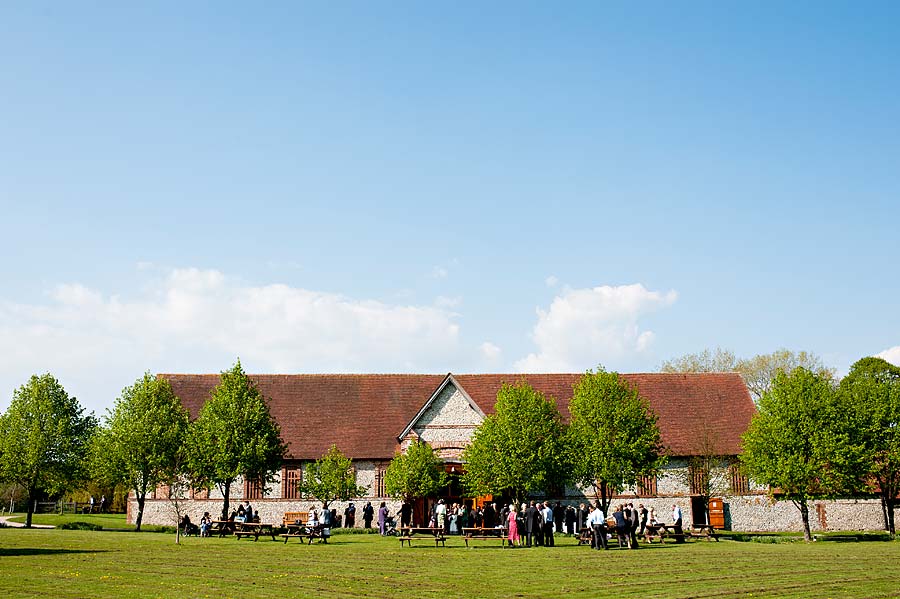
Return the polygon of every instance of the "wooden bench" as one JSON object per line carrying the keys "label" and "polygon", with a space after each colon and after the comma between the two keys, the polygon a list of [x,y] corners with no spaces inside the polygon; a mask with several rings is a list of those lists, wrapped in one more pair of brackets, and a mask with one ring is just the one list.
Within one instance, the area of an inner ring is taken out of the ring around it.
{"label": "wooden bench", "polygon": [[324,528],[321,524],[312,527],[301,524],[288,524],[286,532],[278,535],[284,539],[285,545],[290,538],[298,538],[302,544],[303,539],[308,539],[308,544],[311,545],[313,540],[320,539],[327,544],[327,538],[324,533]]}
{"label": "wooden bench", "polygon": [[272,540],[276,541],[274,527],[272,524],[264,523],[253,523],[235,522],[236,529],[234,535],[238,540],[244,537],[253,537],[256,542],[261,535],[271,536]]}
{"label": "wooden bench", "polygon": [[418,527],[406,526],[399,529],[399,538],[402,547],[405,541],[411,547],[411,540],[430,540],[435,542],[436,547],[440,544],[444,547],[446,539],[443,533],[443,529],[438,527]]}
{"label": "wooden bench", "polygon": [[505,547],[508,539],[507,529],[503,528],[463,528],[463,538],[467,548],[469,547],[469,541],[492,540],[501,540],[501,546]]}
{"label": "wooden bench", "polygon": [[420,535],[407,535],[398,537],[402,547],[405,541],[411,548],[411,542],[414,540],[425,540],[434,541],[436,548],[439,544],[445,547],[446,538],[442,535],[438,536]]}
{"label": "wooden bench", "polygon": [[282,527],[285,528],[290,524],[293,524],[298,522],[302,523],[307,521],[308,517],[308,512],[285,512],[283,516]]}
{"label": "wooden bench", "polygon": [[284,543],[287,544],[288,540],[292,538],[296,538],[299,539],[302,545],[304,539],[308,539],[308,544],[311,544],[313,540],[317,538],[321,538],[320,535],[305,533],[283,533],[278,536],[284,538]]}

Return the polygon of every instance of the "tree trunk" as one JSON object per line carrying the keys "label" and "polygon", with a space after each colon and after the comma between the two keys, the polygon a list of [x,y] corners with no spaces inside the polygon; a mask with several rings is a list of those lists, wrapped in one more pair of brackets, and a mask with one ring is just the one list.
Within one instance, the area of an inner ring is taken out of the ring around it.
{"label": "tree trunk", "polygon": [[600,508],[606,518],[609,516],[608,512],[609,502],[608,487],[607,482],[601,481],[600,486]]}
{"label": "tree trunk", "polygon": [[140,532],[141,530],[142,519],[145,503],[146,495],[146,491],[143,493],[139,493],[135,488],[137,500],[137,508],[136,527],[135,532]]}
{"label": "tree trunk", "polygon": [[27,508],[26,521],[25,528],[32,528],[32,519],[34,511],[36,499],[36,493],[34,488],[28,488],[28,497]]}
{"label": "tree trunk", "polygon": [[894,513],[895,501],[893,495],[888,495],[882,494],[882,501],[883,509],[885,513],[887,521],[885,525],[891,539],[894,539],[896,534],[895,529],[895,522]]}
{"label": "tree trunk", "polygon": [[227,520],[229,516],[229,502],[231,481],[227,481],[221,488],[223,496],[223,505],[222,520]]}
{"label": "tree trunk", "polygon": [[804,540],[808,542],[812,541],[812,538],[809,521],[809,510],[808,505],[805,499],[796,502],[800,510],[804,528]]}

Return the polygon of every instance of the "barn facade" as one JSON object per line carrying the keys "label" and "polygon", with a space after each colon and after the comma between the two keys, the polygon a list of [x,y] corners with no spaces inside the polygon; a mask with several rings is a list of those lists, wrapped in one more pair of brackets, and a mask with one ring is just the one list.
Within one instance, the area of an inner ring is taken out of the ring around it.
{"label": "barn facade", "polygon": [[[565,422],[569,417],[568,405],[580,374],[321,375],[249,375],[267,400],[288,447],[288,456],[274,483],[264,488],[250,481],[236,481],[229,494],[233,502],[249,500],[265,522],[280,522],[285,512],[310,510],[317,502],[299,495],[294,484],[302,478],[304,465],[318,459],[335,443],[353,462],[358,484],[369,489],[367,496],[352,500],[359,509],[369,500],[376,506],[384,500],[394,514],[400,505],[384,495],[384,473],[393,456],[417,439],[430,443],[443,460],[451,479],[465,468],[460,456],[476,427],[492,412],[501,384],[523,381],[555,400]],[[693,491],[688,463],[691,457],[713,450],[733,463],[725,469],[722,497],[709,516],[734,530],[801,530],[799,513],[790,502],[771,503],[763,488],[753,486],[735,465],[743,434],[756,408],[739,374],[731,373],[669,374],[621,374],[625,381],[636,388],[657,415],[663,443],[670,461],[659,475],[640,480],[635,487],[625,490],[618,500],[653,506],[664,520],[674,504],[681,506],[686,521],[706,519],[701,500]],[[817,529],[878,529],[882,526],[880,505],[873,500],[817,501],[810,509],[817,517],[810,523]],[[194,419],[218,382],[219,375],[163,374]],[[206,511],[217,515],[221,510],[221,495],[216,491],[195,492],[183,503],[194,522]],[[171,524],[171,504],[160,494],[147,500],[144,513],[145,523]],[[593,500],[592,491],[569,487],[551,499],[571,503]],[[441,495],[446,501],[473,502],[481,499],[466,496],[458,483],[452,482]],[[338,501],[331,505],[341,514],[346,504]],[[136,509],[133,499],[129,503],[129,519]]]}

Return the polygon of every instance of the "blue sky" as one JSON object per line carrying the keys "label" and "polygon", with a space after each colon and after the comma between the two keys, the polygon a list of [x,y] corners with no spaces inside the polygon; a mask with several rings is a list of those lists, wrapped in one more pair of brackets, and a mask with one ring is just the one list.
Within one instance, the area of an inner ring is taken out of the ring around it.
{"label": "blue sky", "polygon": [[860,356],[881,353],[900,363],[900,284],[894,272],[900,183],[900,10],[892,3],[540,3],[268,3],[254,6],[223,3],[27,3],[0,3],[0,203],[4,216],[0,268],[0,408],[32,373],[50,371],[90,409],[101,410],[146,369],[156,372],[218,372],[239,357],[251,372],[453,372],[582,370],[600,363],[621,371],[653,371],[666,358],[719,345],[746,356],[782,348],[813,350],[841,372]]}

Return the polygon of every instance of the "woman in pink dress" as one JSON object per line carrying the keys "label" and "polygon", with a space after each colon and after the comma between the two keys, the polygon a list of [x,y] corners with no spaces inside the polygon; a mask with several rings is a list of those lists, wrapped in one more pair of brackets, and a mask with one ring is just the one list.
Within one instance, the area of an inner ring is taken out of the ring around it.
{"label": "woman in pink dress", "polygon": [[510,547],[518,545],[520,540],[518,531],[517,520],[516,521],[517,513],[515,504],[511,504],[508,519],[508,538]]}

